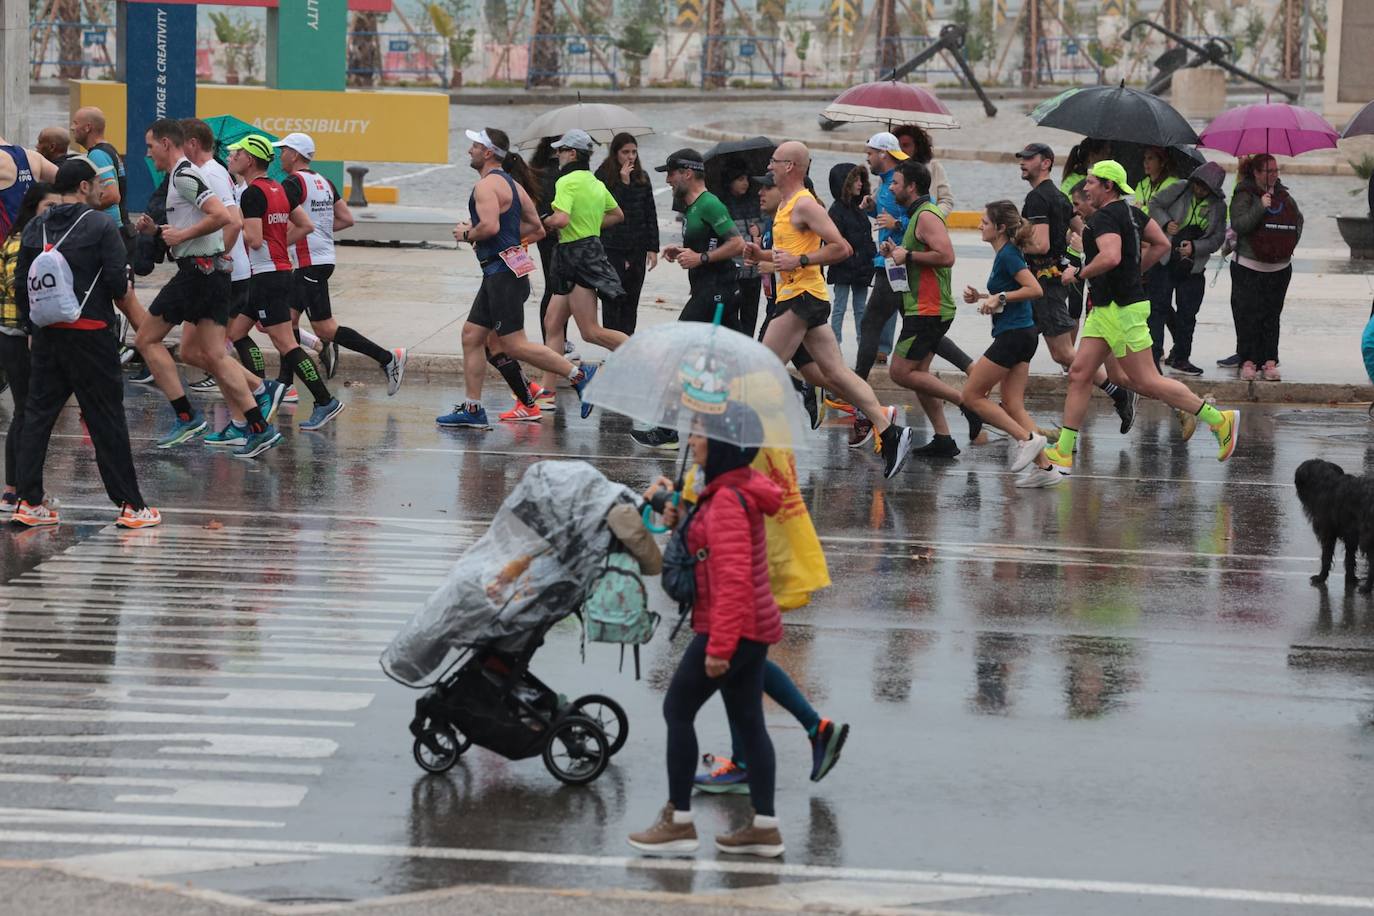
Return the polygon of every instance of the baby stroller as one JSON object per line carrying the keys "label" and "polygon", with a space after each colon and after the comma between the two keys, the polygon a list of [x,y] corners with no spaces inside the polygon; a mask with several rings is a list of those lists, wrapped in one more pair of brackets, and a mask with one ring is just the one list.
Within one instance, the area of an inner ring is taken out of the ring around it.
{"label": "baby stroller", "polygon": [[578,610],[590,584],[601,574],[614,541],[605,518],[621,502],[633,506],[637,498],[627,487],[611,482],[584,461],[543,461],[531,466],[499,509],[488,531],[456,562],[447,579],[396,636],[381,657],[382,668],[394,681],[426,692],[417,702],[410,727],[416,764],[430,773],[443,773],[474,743],[513,760],[542,755],[547,770],[564,783],[579,785],[595,781],[626,741],[629,724],[624,710],[610,697],[588,694],[570,702],[532,674],[530,662],[552,626]]}

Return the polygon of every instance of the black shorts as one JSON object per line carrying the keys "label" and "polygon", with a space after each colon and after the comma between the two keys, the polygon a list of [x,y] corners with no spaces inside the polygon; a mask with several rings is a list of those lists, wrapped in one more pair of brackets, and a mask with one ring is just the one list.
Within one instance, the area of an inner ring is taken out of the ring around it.
{"label": "black shorts", "polygon": [[[766,303],[765,319],[758,333],[758,340],[762,341],[772,321],[778,313],[775,299],[767,298]],[[807,365],[815,361],[809,354],[804,345],[799,343],[790,360],[796,369],[801,370]]]}
{"label": "black shorts", "polygon": [[484,276],[467,321],[495,332],[499,336],[504,336],[524,329],[524,306],[530,295],[530,282],[528,277],[518,277],[507,268],[498,272]]}
{"label": "black shorts", "polygon": [[679,317],[678,321],[713,322],[718,305],[724,304],[725,315],[729,316],[739,295],[739,286],[734,277],[715,276],[703,278],[692,284],[689,298]]}
{"label": "black shorts", "polygon": [[901,325],[898,339],[893,351],[894,356],[914,362],[920,362],[933,353],[952,325],[953,319],[944,319],[939,316],[904,315]]}
{"label": "black shorts", "polygon": [[284,270],[252,275],[249,283],[249,317],[267,327],[291,321],[292,274]]}
{"label": "black shorts", "polygon": [[1071,315],[1068,302],[1068,290],[1058,279],[1048,278],[1040,278],[1043,296],[1032,301],[1032,308],[1038,332],[1048,337],[1052,337],[1072,332],[1077,326],[1077,322]]}
{"label": "black shorts", "polygon": [[822,299],[810,293],[804,292],[799,295],[788,299],[778,301],[776,305],[776,314],[780,315],[790,311],[804,322],[808,330],[828,324],[831,311],[831,304],[829,300]]}
{"label": "black shorts", "polygon": [[230,274],[215,270],[205,274],[196,266],[193,259],[179,260],[177,272],[159,292],[149,307],[149,313],[164,320],[170,325],[178,325],[185,321],[195,323],[206,319],[222,326],[227,324],[231,294]]}
{"label": "black shorts", "polygon": [[624,295],[624,290],[618,275],[608,260],[600,237],[590,237],[567,243],[559,243],[553,252],[550,274],[546,279],[554,295],[568,295],[578,286],[596,291],[602,298],[613,299]]}
{"label": "black shorts", "polygon": [[230,318],[240,315],[252,316],[250,305],[250,295],[249,288],[251,282],[248,278],[231,281],[230,308]]}
{"label": "black shorts", "polygon": [[317,264],[296,269],[292,274],[293,292],[292,307],[296,312],[306,314],[312,323],[324,321],[333,318],[328,284],[334,270],[335,264]]}
{"label": "black shorts", "polygon": [[1039,339],[1039,334],[1035,328],[1019,328],[1003,332],[995,337],[993,342],[984,353],[984,357],[997,365],[1010,370],[1021,363],[1029,363],[1037,351]]}

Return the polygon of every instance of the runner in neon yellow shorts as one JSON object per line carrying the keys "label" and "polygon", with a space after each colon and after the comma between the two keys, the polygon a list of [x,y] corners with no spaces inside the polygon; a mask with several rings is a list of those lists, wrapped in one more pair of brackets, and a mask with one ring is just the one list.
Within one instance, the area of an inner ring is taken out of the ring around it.
{"label": "runner in neon yellow shorts", "polygon": [[1146,300],[1120,307],[1114,302],[1102,307],[1094,307],[1089,313],[1080,336],[1104,339],[1115,358],[1120,359],[1129,354],[1151,349],[1152,341],[1148,327],[1148,320],[1150,312],[1150,302]]}

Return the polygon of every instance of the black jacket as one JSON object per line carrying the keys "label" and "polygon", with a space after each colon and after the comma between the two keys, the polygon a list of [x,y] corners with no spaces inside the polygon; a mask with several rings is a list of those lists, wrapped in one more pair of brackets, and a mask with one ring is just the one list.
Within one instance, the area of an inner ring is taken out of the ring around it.
{"label": "black jacket", "polygon": [[617,174],[615,182],[606,184],[624,213],[625,219],[620,223],[602,231],[602,242],[605,249],[632,252],[660,251],[658,220],[652,185],[648,182],[626,184],[620,181]]}
{"label": "black jacket", "polygon": [[866,287],[870,286],[874,275],[873,263],[877,253],[869,217],[854,204],[843,202],[843,188],[853,170],[864,167],[842,163],[832,167],[829,178],[831,191],[835,201],[829,209],[828,213],[842,235],[852,245],[853,253],[850,258],[830,266],[826,272],[829,284]]}
{"label": "black jacket", "polygon": [[[81,318],[102,321],[111,328],[115,322],[114,302],[126,294],[128,287],[126,268],[127,252],[124,241],[113,221],[98,211],[94,211],[77,225],[59,248],[73,273],[73,287],[78,300],[86,298]],[[84,211],[92,211],[86,204],[61,204],[51,208],[25,226],[15,276],[15,293],[22,321],[28,323],[28,275],[30,265],[43,248],[45,227],[48,243],[56,243]]]}

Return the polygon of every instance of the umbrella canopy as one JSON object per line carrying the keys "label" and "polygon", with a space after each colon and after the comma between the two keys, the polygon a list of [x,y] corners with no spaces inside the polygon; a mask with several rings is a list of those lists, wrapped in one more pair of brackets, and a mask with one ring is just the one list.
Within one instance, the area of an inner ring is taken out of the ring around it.
{"label": "umbrella canopy", "polygon": [[[696,423],[708,437],[743,447],[761,446],[795,448],[807,440],[811,424],[779,357],[753,338],[717,325],[700,322],[674,322],[639,331],[608,357],[583,395],[588,402],[639,421],[688,433]],[[735,425],[725,422],[728,402],[742,403],[754,410],[761,420],[761,429],[746,438]]]}
{"label": "umbrella canopy", "polygon": [[840,94],[822,111],[822,117],[837,122],[872,122],[884,124],[890,127],[897,125],[912,125],[927,129],[954,129],[960,126],[950,111],[932,92],[915,85],[892,81],[878,81],[854,86]]}
{"label": "umbrella canopy", "polygon": [[1296,156],[1309,151],[1336,147],[1339,136],[1333,127],[1319,115],[1307,109],[1283,103],[1267,103],[1243,106],[1227,111],[1211,122],[1203,132],[1198,145],[1239,156],[1263,153],[1274,155]]}
{"label": "umbrella canopy", "polygon": [[742,140],[722,141],[705,152],[705,183],[712,192],[720,195],[725,192],[723,176],[727,172],[737,169],[751,176],[761,175],[767,170],[768,162],[776,148],[776,144],[767,137],[757,136]]}
{"label": "umbrella canopy", "polygon": [[1348,123],[1340,135],[1341,139],[1357,136],[1374,134],[1374,100],[1364,106]]}
{"label": "umbrella canopy", "polygon": [[[1111,144],[1112,158],[1120,163],[1126,169],[1130,182],[1134,184],[1145,176],[1143,160],[1145,150],[1152,145],[1116,141]],[[1198,167],[1207,161],[1204,155],[1194,146],[1166,147],[1171,167],[1171,174],[1177,177],[1186,178]]]}
{"label": "umbrella canopy", "polygon": [[1192,145],[1198,142],[1197,134],[1182,115],[1160,98],[1149,93],[1125,87],[1124,83],[1116,87],[1100,86],[1069,89],[1036,107],[1030,114],[1031,119],[1041,125],[1101,139],[1167,147]]}
{"label": "umbrella canopy", "polygon": [[542,137],[561,136],[569,130],[579,128],[585,131],[598,143],[608,144],[617,133],[626,132],[638,137],[655,133],[646,123],[643,118],[618,105],[603,103],[579,103],[545,112],[528,125],[518,142],[520,149],[531,149],[537,146]]}
{"label": "umbrella canopy", "polygon": [[[211,117],[204,119],[213,132],[217,142],[215,158],[227,166],[230,145],[251,134],[261,135],[272,141],[279,139],[276,135],[255,126],[250,123],[231,115]],[[273,159],[268,171],[268,176],[280,183],[286,176],[280,164],[280,156]]]}

